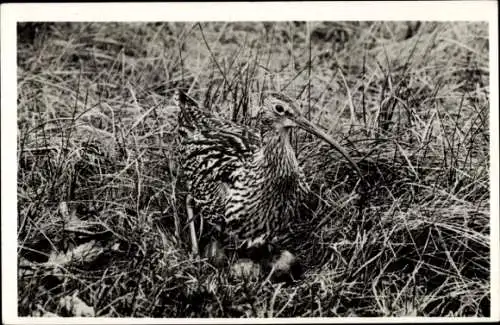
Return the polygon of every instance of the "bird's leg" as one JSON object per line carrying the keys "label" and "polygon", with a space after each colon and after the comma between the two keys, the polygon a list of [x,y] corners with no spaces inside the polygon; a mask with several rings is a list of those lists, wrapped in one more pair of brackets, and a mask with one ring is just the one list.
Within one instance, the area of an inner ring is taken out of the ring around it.
{"label": "bird's leg", "polygon": [[222,266],[224,263],[226,258],[225,251],[224,247],[221,244],[219,240],[212,238],[208,244],[204,247],[204,257],[208,258],[211,263],[216,266]]}
{"label": "bird's leg", "polygon": [[203,232],[204,222],[203,218],[200,218],[199,233],[197,239],[198,237],[197,242],[200,242]]}
{"label": "bird's leg", "polygon": [[193,203],[193,199],[192,197],[189,193],[186,199],[186,207],[189,223],[191,241],[192,247],[192,251],[194,255],[198,255],[199,250],[198,247],[198,243],[197,239],[195,226],[194,221],[194,214],[192,205]]}

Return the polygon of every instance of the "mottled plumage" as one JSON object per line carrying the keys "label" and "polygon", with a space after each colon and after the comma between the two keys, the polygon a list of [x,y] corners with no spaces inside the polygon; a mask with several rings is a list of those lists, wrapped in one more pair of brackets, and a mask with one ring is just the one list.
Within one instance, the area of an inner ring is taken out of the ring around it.
{"label": "mottled plumage", "polygon": [[300,127],[326,140],[338,150],[360,171],[338,144],[304,118],[292,100],[280,94],[270,94],[264,101],[255,118],[257,125],[252,128],[221,119],[199,107],[196,102],[180,91],[176,93],[176,100],[180,109],[179,118],[180,150],[182,162],[181,167],[187,190],[196,205],[201,208],[203,217],[210,218],[218,216],[223,233],[238,247],[249,247],[266,243],[279,244],[294,229],[289,229],[300,216],[298,209],[309,190],[290,142],[290,131],[292,127]]}

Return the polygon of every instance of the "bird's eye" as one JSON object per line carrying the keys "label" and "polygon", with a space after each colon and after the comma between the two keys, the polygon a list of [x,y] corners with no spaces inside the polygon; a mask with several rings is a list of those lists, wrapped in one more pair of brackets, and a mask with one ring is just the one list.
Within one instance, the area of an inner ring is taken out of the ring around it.
{"label": "bird's eye", "polygon": [[275,107],[274,106],[276,112],[280,114],[282,114],[284,111],[284,107],[282,105],[278,104],[276,104]]}

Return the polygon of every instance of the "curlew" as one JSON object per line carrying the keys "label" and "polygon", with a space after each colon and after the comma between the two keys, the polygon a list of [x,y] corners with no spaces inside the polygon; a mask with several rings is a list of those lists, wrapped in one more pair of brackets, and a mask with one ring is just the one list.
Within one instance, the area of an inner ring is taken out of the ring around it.
{"label": "curlew", "polygon": [[194,223],[195,215],[215,226],[225,239],[225,245],[237,250],[256,251],[252,259],[264,259],[264,255],[271,257],[271,275],[277,266],[292,263],[294,255],[288,251],[280,249],[280,243],[289,236],[295,222],[300,219],[299,206],[310,191],[298,162],[290,141],[290,132],[292,128],[298,127],[324,140],[343,155],[362,178],[361,173],[357,165],[340,145],[323,131],[305,118],[293,100],[279,93],[269,93],[253,118],[256,123],[255,127],[244,126],[218,117],[199,106],[195,101],[182,91],[177,91],[174,98],[179,109],[179,132],[182,181],[187,193],[185,200],[193,253],[198,254],[199,247]]}

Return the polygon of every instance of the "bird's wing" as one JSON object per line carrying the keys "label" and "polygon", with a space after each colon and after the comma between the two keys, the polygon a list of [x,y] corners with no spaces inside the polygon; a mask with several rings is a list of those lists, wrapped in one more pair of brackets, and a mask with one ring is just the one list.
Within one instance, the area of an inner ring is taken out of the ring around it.
{"label": "bird's wing", "polygon": [[226,190],[234,185],[238,178],[245,174],[248,164],[251,160],[256,149],[255,138],[248,142],[249,137],[244,137],[239,133],[234,133],[231,131],[219,129],[209,130],[208,129],[199,130],[184,138],[181,144],[183,149],[182,158],[182,173],[186,175],[185,179],[188,190],[197,201],[220,205],[226,198]]}
{"label": "bird's wing", "polygon": [[226,187],[234,182],[236,177],[242,174],[255,153],[261,146],[261,136],[256,130],[216,117],[212,114],[201,109],[197,103],[188,96],[179,91],[175,96],[180,109],[179,118],[179,133],[181,137],[181,145],[182,169],[187,181],[189,190],[196,199],[209,200],[220,195]]}
{"label": "bird's wing", "polygon": [[204,109],[193,99],[182,91],[177,90],[174,96],[174,100],[179,109],[179,118],[178,122],[182,132],[191,132],[204,129],[225,128],[229,128],[238,127],[238,125],[230,121],[222,119]]}
{"label": "bird's wing", "polygon": [[206,138],[216,142],[223,142],[227,140],[227,145],[235,145],[235,150],[243,154],[249,150],[254,151],[260,147],[261,141],[260,132],[256,129],[243,125],[238,124],[231,121],[220,118],[202,108],[196,101],[182,91],[177,90],[174,97],[176,104],[180,110],[178,116],[179,134],[187,140]]}

